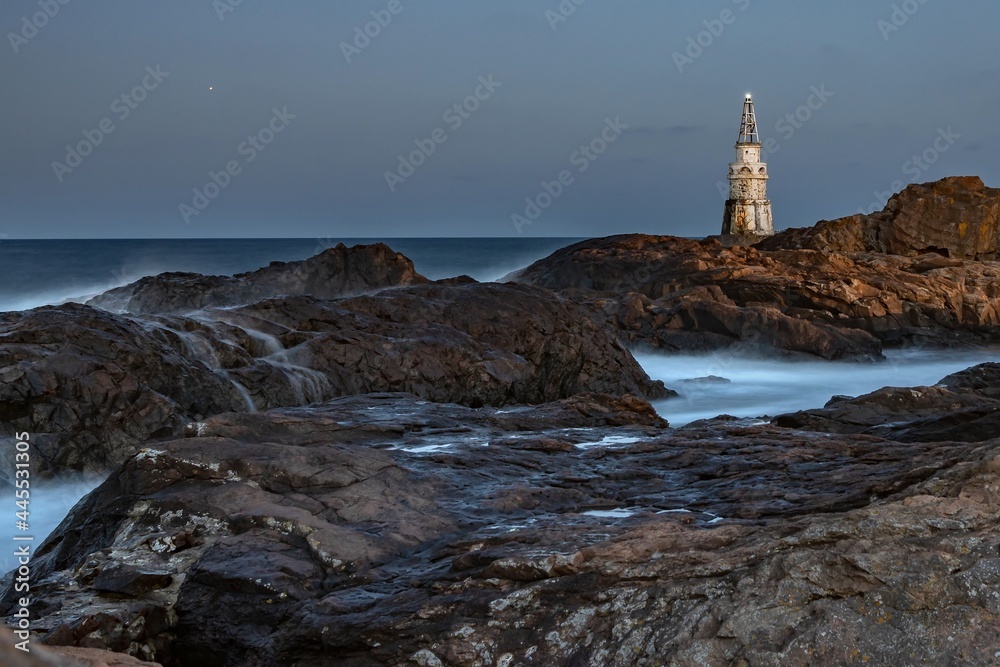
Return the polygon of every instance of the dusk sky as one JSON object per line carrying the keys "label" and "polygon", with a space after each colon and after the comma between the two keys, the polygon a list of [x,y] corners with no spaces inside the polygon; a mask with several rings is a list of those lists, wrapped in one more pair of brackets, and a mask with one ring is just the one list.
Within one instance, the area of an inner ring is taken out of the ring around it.
{"label": "dusk sky", "polygon": [[[733,156],[744,92],[754,93],[762,141],[776,149],[767,157],[776,228],[795,227],[875,208],[878,192],[949,175],[980,175],[989,186],[1000,187],[1000,50],[997,46],[1000,4],[987,0],[844,0],[835,3],[792,0],[630,1],[564,1],[564,17],[558,0],[479,2],[458,0],[333,0],[5,0],[0,7],[0,77],[4,96],[0,170],[0,233],[12,238],[341,237],[482,236],[587,236],[640,232],[697,236],[719,233],[724,201],[718,187]],[[565,171],[572,177],[538,218],[519,230],[511,220]],[[418,148],[417,142],[435,149],[411,175],[399,162]],[[576,151],[603,136],[605,151],[591,159]]]}

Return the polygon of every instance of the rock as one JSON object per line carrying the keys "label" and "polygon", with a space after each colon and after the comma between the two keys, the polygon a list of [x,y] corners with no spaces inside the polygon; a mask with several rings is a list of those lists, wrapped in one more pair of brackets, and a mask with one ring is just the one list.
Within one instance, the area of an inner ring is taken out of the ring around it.
{"label": "rock", "polygon": [[172,581],[172,576],[169,572],[145,570],[122,564],[103,569],[96,575],[92,584],[95,591],[105,594],[111,593],[131,597],[138,597],[151,591],[168,587]]}
{"label": "rock", "polygon": [[856,215],[832,221],[824,221],[811,228],[787,230],[756,245],[761,250],[804,249],[843,253],[875,252],[911,256],[934,253],[947,258],[966,260],[996,260],[1000,233],[1000,189],[987,188],[979,177],[950,177],[931,183],[910,185],[890,199],[883,211],[869,215]]}
{"label": "rock", "polygon": [[[917,341],[935,346],[979,345],[1000,340],[1000,294],[995,287],[1000,277],[1000,263],[919,255],[915,258],[871,252],[861,245],[841,244],[843,252],[797,248],[795,243],[772,239],[752,247],[726,247],[711,238],[703,241],[642,235],[624,235],[584,241],[560,250],[511,276],[512,280],[556,290],[587,305],[602,316],[631,345],[680,352],[700,352],[722,349],[744,350],[758,354],[767,350],[833,359],[881,359],[881,345],[903,345]],[[829,231],[822,224],[813,229],[817,235]]]}
{"label": "rock", "polygon": [[140,317],[124,316],[74,304],[0,315],[0,414],[2,434],[30,431],[41,473],[68,469],[103,471],[130,456],[144,439],[180,436],[184,425],[220,413],[310,404],[334,397],[375,392],[410,392],[424,399],[475,406],[544,403],[590,392],[657,398],[673,395],[661,382],[651,380],[611,331],[606,331],[587,309],[538,287],[464,283],[456,285],[433,284],[388,290],[376,295],[328,301],[305,296],[266,300],[244,307],[203,311],[197,319],[175,315]]}
{"label": "rock", "polygon": [[1000,434],[1000,364],[988,363],[948,376],[934,387],[899,388],[887,387],[859,397],[836,397],[823,408],[801,411],[776,417],[773,423],[784,427],[832,433],[865,433],[907,442],[929,442],[952,441],[980,442],[993,439]]}
{"label": "rock", "polygon": [[14,647],[20,641],[6,628],[0,628],[0,663],[6,667],[162,667],[157,663],[145,662],[129,656],[96,649],[65,647],[46,647],[34,640],[29,640],[27,653]]}
{"label": "rock", "polygon": [[32,461],[38,472],[64,470],[105,470],[134,453],[138,441],[175,434],[194,415],[245,409],[245,402],[231,382],[197,360],[186,357],[180,344],[176,349],[159,335],[160,331],[146,324],[84,306],[70,304],[17,313],[0,313],[0,432],[11,438],[17,432],[29,432],[34,451]]}
{"label": "rock", "polygon": [[264,268],[232,276],[207,276],[191,273],[167,273],[143,278],[131,284],[111,290],[89,300],[87,304],[117,312],[140,314],[186,313],[208,307],[221,307],[239,305],[279,296],[309,295],[323,300],[371,292],[388,287],[426,283],[427,279],[416,272],[411,261],[403,255],[380,243],[372,245],[358,245],[350,248],[340,244],[306,260],[295,262],[274,262]]}
{"label": "rock", "polygon": [[159,663],[145,661],[120,653],[114,653],[98,649],[92,649],[76,647],[63,647],[49,647],[47,651],[66,660],[66,666],[81,667],[162,667]]}
{"label": "rock", "polygon": [[721,384],[730,384],[733,382],[729,379],[713,375],[709,376],[680,380],[680,383],[686,386],[720,385]]}
{"label": "rock", "polygon": [[191,425],[184,431],[187,437],[221,437],[239,440],[256,440],[302,445],[332,442],[373,445],[390,441],[401,447],[418,447],[426,444],[430,435],[439,435],[445,442],[466,440],[482,442],[521,433],[546,432],[555,429],[589,429],[620,426],[637,427],[642,433],[655,432],[668,426],[647,401],[630,396],[618,397],[595,394],[582,394],[550,403],[533,406],[485,407],[472,409],[458,404],[432,403],[410,394],[396,393],[378,393],[340,398],[306,408],[286,408],[254,413],[232,413],[219,415]]}
{"label": "rock", "polygon": [[[608,426],[573,404],[610,405],[609,415],[627,408],[613,399],[576,397],[545,406],[504,409],[435,405],[405,395],[342,398],[320,406],[221,416],[204,422],[203,436],[159,443],[130,459],[78,506],[35,555],[36,629],[50,642],[95,645],[187,666],[310,664],[403,665],[418,655],[428,664],[567,664],[634,665],[646,658],[684,664],[807,664],[861,661],[896,665],[930,658],[936,664],[986,664],[1000,646],[996,625],[997,546],[1000,542],[1000,441],[907,443],[863,435],[826,435],[722,421],[674,432],[657,425]],[[170,583],[126,599],[104,596],[96,585],[102,575],[127,567],[146,572],[170,572]],[[993,384],[980,368],[950,380],[956,386]],[[572,447],[515,448],[507,443],[516,439],[570,443]],[[560,426],[547,425],[547,415],[559,415]]]}
{"label": "rock", "polygon": [[[525,286],[471,283],[460,285],[433,284],[389,290],[369,296],[326,302],[300,297],[268,301],[212,315],[243,327],[277,330],[276,336],[296,346],[281,356],[290,364],[319,372],[330,382],[333,396],[401,390],[437,402],[455,402],[471,406],[540,403],[589,392],[662,398],[671,395],[660,382],[652,382],[620,341],[584,308],[547,290]],[[261,366],[232,373],[242,384],[272,396],[269,379],[260,375]]]}

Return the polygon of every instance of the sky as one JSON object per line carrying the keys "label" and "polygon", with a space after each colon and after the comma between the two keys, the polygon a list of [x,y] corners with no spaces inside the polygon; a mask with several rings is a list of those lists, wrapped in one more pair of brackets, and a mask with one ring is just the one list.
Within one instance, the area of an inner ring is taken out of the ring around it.
{"label": "sky", "polygon": [[880,208],[893,190],[950,175],[980,175],[989,186],[1000,187],[1000,50],[995,46],[1000,4],[990,0],[842,0],[836,3],[795,0],[610,1],[594,0],[101,0],[4,0],[0,8],[0,68],[4,117],[0,130],[0,238],[120,238],[520,236],[580,237],[632,232],[697,236],[719,233],[725,198],[719,188],[733,159],[744,93],[753,93],[771,178],[768,189],[778,230]]}

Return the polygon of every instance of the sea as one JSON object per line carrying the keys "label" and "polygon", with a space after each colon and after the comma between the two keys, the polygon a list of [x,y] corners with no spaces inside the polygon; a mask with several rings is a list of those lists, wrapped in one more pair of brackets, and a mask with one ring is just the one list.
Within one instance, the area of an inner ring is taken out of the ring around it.
{"label": "sea", "polygon": [[[509,238],[277,239],[145,240],[3,240],[0,244],[0,311],[22,310],[85,298],[149,275],[167,271],[185,271],[221,275],[253,270],[274,261],[302,260],[340,243],[349,245],[382,242],[413,260],[417,271],[431,279],[468,275],[480,281],[495,281],[581,238]],[[679,391],[681,397],[655,403],[654,408],[675,427],[723,414],[755,419],[824,405],[833,395],[861,395],[884,386],[918,386],[934,384],[947,375],[985,361],[1000,361],[1000,351],[993,349],[961,350],[912,349],[888,351],[885,363],[869,363],[798,360],[753,357],[727,351],[704,355],[682,355],[636,351],[636,358],[650,376]],[[55,528],[77,501],[103,480],[92,477],[69,476],[61,479],[40,481],[32,498],[32,526],[39,540]],[[0,515],[0,544],[10,544],[14,533],[13,509],[8,522]],[[9,471],[0,471],[0,500],[14,497]],[[16,565],[8,550],[0,550],[0,574]],[[710,377],[716,380],[689,382]]]}

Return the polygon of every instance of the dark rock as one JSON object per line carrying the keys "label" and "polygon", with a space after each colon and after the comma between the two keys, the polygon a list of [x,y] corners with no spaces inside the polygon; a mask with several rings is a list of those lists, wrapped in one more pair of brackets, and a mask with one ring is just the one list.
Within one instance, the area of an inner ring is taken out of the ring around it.
{"label": "dark rock", "polygon": [[186,313],[204,308],[239,305],[284,295],[309,295],[323,300],[371,292],[388,287],[425,283],[427,279],[416,272],[411,261],[403,255],[380,243],[372,245],[360,245],[349,248],[340,244],[306,260],[295,262],[274,262],[261,269],[232,276],[207,276],[190,273],[167,273],[143,278],[131,284],[111,290],[89,300],[88,304],[116,312],[144,314]]}
{"label": "dark rock", "polygon": [[1000,364],[989,362],[949,376],[933,387],[899,388],[888,387],[859,397],[836,397],[821,409],[807,410],[775,417],[774,423],[784,427],[831,433],[865,433],[908,442],[920,441],[927,442],[954,441],[979,442],[996,438],[1000,433]]}
{"label": "dark rock", "polygon": [[84,306],[71,304],[0,315],[0,431],[9,436],[17,432],[30,432],[37,472],[67,469],[104,470],[133,454],[138,440],[177,433],[193,414],[212,414],[242,409],[246,405],[236,388],[226,378],[163,341],[149,325]]}
{"label": "dark rock", "polygon": [[708,385],[731,384],[732,381],[727,378],[712,375],[708,376],[688,379],[681,380],[680,383],[686,385]]}
{"label": "dark rock", "polygon": [[[376,295],[327,302],[304,296],[267,300],[239,308],[205,311],[196,319],[173,315],[137,319],[74,304],[0,315],[0,416],[4,435],[30,431],[41,472],[68,469],[105,470],[133,453],[140,441],[181,435],[184,424],[220,413],[308,404],[339,396],[376,392],[410,392],[424,399],[475,406],[544,403],[587,392],[662,398],[673,394],[658,381],[652,381],[614,335],[602,328],[589,310],[543,289],[524,286],[466,283],[454,286],[435,284],[388,290]],[[580,409],[601,410],[584,399]]]}
{"label": "dark rock", "polygon": [[[838,436],[721,422],[675,432],[653,426],[603,427],[567,402],[512,411],[437,405],[385,394],[341,399],[312,409],[318,420],[312,433],[303,408],[214,418],[204,430],[238,437],[196,437],[161,443],[130,459],[74,511],[35,557],[36,595],[47,602],[34,625],[51,639],[149,655],[169,664],[253,667],[286,664],[404,665],[407,661],[463,665],[508,663],[634,665],[640,655],[681,664],[807,664],[863,661],[905,665],[913,654],[939,663],[987,664],[1000,645],[992,623],[999,611],[988,592],[995,585],[1000,519],[1000,443],[902,443],[864,435]],[[102,597],[88,573],[122,566],[173,574],[170,584],[127,601]],[[522,436],[525,441],[572,443],[573,447],[510,448]],[[559,414],[564,426],[545,426],[545,414]],[[977,370],[954,382],[985,383]],[[362,433],[366,411],[374,414],[369,432]],[[402,416],[398,429],[389,428],[392,413]]]}
{"label": "dark rock", "polygon": [[100,570],[94,579],[92,585],[95,591],[102,593],[111,593],[131,597],[138,597],[151,591],[168,587],[172,581],[172,576],[169,572],[144,570],[132,567],[128,565],[117,563],[108,568]]}
{"label": "dark rock", "polygon": [[[210,313],[233,324],[258,330],[275,329],[280,340],[293,331],[310,336],[282,356],[287,363],[317,371],[331,383],[331,396],[402,390],[438,402],[456,402],[472,406],[548,402],[583,392],[635,395],[656,398],[670,395],[660,382],[652,382],[611,331],[605,330],[587,309],[545,290],[526,286],[470,283],[458,286],[436,284],[388,290],[375,295],[325,302],[303,297],[266,301],[230,311]],[[262,375],[262,366],[232,372],[241,383],[265,395],[276,396],[282,373]]]}

